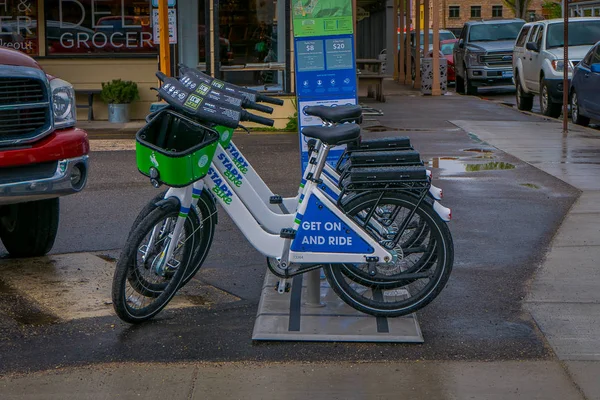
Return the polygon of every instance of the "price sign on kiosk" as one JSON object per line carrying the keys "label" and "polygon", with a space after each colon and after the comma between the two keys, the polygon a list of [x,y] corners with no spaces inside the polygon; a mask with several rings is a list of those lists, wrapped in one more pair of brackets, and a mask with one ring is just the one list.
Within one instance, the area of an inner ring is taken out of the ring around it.
{"label": "price sign on kiosk", "polygon": [[[354,50],[352,3],[350,0],[300,0],[292,4],[293,20],[297,100],[300,132],[304,126],[321,125],[321,119],[303,114],[303,109],[308,106],[319,105],[333,106],[338,105],[357,104],[356,68]],[[308,162],[307,139],[300,133],[301,157],[303,171]],[[335,163],[344,150],[340,147],[329,151],[328,163]]]}

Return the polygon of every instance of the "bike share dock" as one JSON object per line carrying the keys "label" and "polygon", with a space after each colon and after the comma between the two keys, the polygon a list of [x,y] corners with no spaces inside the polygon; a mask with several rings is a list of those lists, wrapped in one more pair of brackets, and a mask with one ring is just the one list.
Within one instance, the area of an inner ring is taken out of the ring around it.
{"label": "bike share dock", "polygon": [[320,269],[292,278],[290,292],[282,295],[274,289],[279,279],[268,271],[265,277],[252,337],[253,340],[294,341],[334,341],[357,342],[390,342],[421,343],[425,342],[415,314],[394,318],[374,317],[355,310],[343,302],[333,291],[324,279],[320,279]]}

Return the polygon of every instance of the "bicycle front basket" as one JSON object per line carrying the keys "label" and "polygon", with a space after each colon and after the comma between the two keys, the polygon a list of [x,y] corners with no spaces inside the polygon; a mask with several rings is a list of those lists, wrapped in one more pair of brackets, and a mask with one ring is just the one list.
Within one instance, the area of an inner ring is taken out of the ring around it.
{"label": "bicycle front basket", "polygon": [[158,173],[157,180],[169,186],[178,187],[186,186],[204,177],[207,173],[218,145],[219,133],[213,129],[199,123],[182,115],[170,110],[164,110],[149,121],[136,135],[136,160],[139,171],[146,176],[151,176],[151,169]]}

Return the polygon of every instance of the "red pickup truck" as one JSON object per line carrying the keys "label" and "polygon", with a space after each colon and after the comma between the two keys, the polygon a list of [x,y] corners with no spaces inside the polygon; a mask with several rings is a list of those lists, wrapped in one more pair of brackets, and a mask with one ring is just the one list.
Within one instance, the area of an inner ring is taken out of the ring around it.
{"label": "red pickup truck", "polygon": [[73,87],[67,82],[46,74],[35,60],[20,52],[6,48],[0,47],[0,239],[11,256],[22,257],[45,255],[52,248],[58,230],[59,212],[59,197],[81,191],[87,182],[89,144],[86,131],[74,127],[76,120],[76,107]]}

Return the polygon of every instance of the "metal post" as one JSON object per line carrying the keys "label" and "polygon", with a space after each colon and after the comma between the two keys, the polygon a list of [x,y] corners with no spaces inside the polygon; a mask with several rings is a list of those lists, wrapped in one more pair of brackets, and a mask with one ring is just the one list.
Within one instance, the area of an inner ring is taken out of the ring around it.
{"label": "metal post", "polygon": [[159,0],[159,27],[160,31],[159,35],[160,43],[159,49],[160,69],[166,76],[171,76],[170,48],[169,37],[169,30],[168,7],[168,0]]}
{"label": "metal post", "polygon": [[316,269],[305,274],[306,278],[307,295],[305,305],[308,307],[323,307],[326,305],[321,302],[320,287],[320,269]]}
{"label": "metal post", "polygon": [[399,70],[398,79],[399,82],[404,82],[406,78],[405,70],[406,66],[405,49],[406,45],[405,36],[405,11],[406,5],[405,7],[406,0],[400,0],[399,6],[400,14],[400,25],[399,23],[400,37],[399,42],[400,46],[399,55],[398,66]]}
{"label": "metal post", "polygon": [[429,11],[430,1],[428,0],[423,0],[424,12],[424,24],[423,28],[424,32],[424,51],[426,52],[425,56],[426,56],[430,45],[431,44],[429,40],[430,20],[429,16],[430,18]]}
{"label": "metal post", "polygon": [[406,24],[405,22],[406,30],[406,37],[404,49],[405,53],[406,64],[405,79],[404,83],[409,86],[412,82],[411,71],[411,45],[410,41],[411,29],[412,24],[411,23],[411,0],[406,0]]}
{"label": "metal post", "polygon": [[398,56],[397,58],[398,50],[398,36],[397,32],[398,28],[398,0],[392,0],[393,6],[392,10],[393,26],[393,34],[391,48],[388,45],[387,58],[386,62],[389,68],[390,63],[393,56],[394,64],[393,78],[396,82],[398,79]]}
{"label": "metal post", "polygon": [[[432,96],[437,96],[441,95],[440,80],[440,67],[439,52],[434,50],[433,55],[433,66],[432,64],[433,71]],[[440,46],[439,39],[439,0],[437,1],[433,0],[433,48],[438,50]]]}
{"label": "metal post", "polygon": [[[564,16],[564,38],[563,71],[563,133],[566,134],[568,133],[568,113],[569,91],[569,86],[568,73],[569,69],[568,44],[568,27],[569,13],[565,9]],[[569,3],[565,0],[565,7]]]}
{"label": "metal post", "polygon": [[419,89],[421,88],[421,73],[420,69],[421,59],[421,44],[420,35],[421,29],[420,6],[420,0],[415,0],[415,57],[414,61],[415,65],[415,69],[414,88]]}

